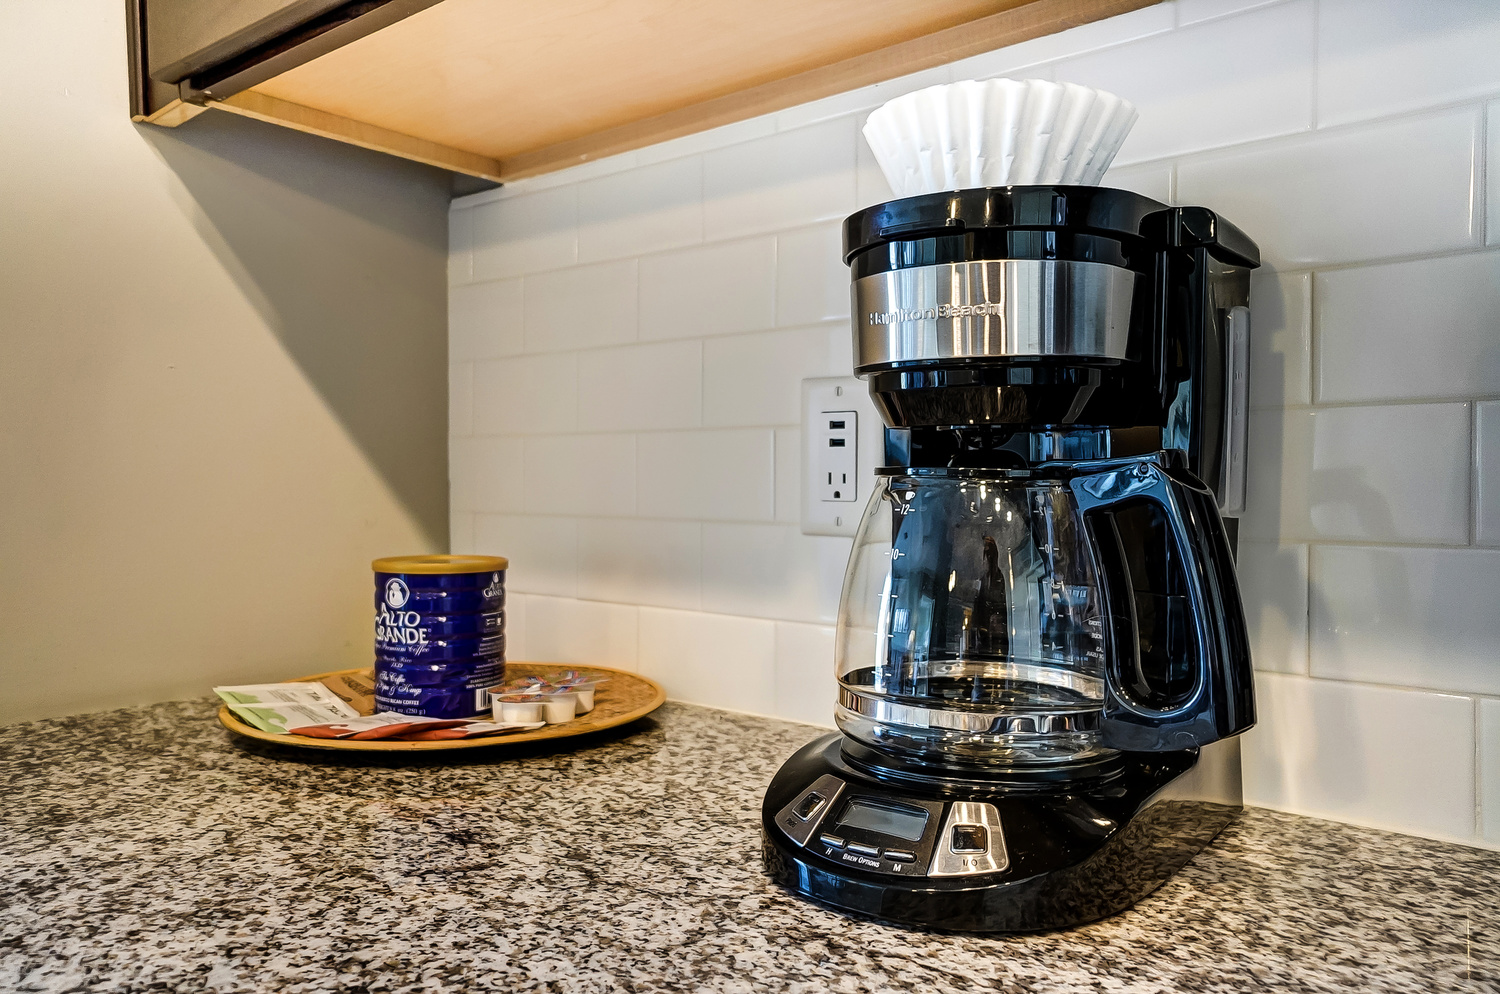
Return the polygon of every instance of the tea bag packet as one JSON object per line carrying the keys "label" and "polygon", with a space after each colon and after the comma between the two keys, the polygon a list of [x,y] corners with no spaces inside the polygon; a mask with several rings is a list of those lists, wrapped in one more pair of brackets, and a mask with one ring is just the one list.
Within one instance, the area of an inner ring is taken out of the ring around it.
{"label": "tea bag packet", "polygon": [[473,721],[456,727],[432,728],[430,726],[410,731],[399,737],[404,741],[425,741],[474,738],[520,731],[528,731],[543,727],[544,722],[495,722]]}
{"label": "tea bag packet", "polygon": [[383,739],[399,737],[411,732],[451,728],[469,723],[469,719],[440,719],[405,715],[392,712],[379,712],[373,715],[357,717],[342,721],[292,727],[287,730],[291,733],[310,737],[361,740]]}
{"label": "tea bag packet", "polygon": [[215,687],[215,692],[236,715],[260,730],[278,734],[287,734],[291,727],[317,725],[360,717],[357,712],[321,683],[293,683]]}

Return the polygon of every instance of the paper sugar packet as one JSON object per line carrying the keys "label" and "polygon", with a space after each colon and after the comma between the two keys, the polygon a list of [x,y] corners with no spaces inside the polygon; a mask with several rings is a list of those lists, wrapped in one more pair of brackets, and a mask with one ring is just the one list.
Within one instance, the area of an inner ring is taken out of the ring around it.
{"label": "paper sugar packet", "polygon": [[215,692],[235,714],[258,729],[279,734],[287,734],[290,728],[327,723],[359,717],[358,713],[331,691],[318,682],[292,683],[215,687]]}
{"label": "paper sugar packet", "polygon": [[410,716],[392,712],[378,712],[372,715],[352,718],[339,721],[307,725],[288,725],[288,732],[309,737],[364,740],[392,738],[405,735],[410,732],[452,728],[470,723],[468,719],[440,719],[418,716]]}

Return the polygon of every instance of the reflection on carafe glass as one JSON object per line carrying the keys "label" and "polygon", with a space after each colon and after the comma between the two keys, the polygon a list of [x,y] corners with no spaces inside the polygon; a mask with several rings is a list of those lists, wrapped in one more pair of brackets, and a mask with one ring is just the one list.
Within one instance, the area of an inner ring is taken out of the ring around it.
{"label": "reflection on carafe glass", "polygon": [[1071,493],[1060,481],[895,477],[885,482],[871,502],[853,556],[840,626],[841,728],[876,747],[1015,763],[1064,761],[1097,751],[1097,721],[1102,704],[1103,637],[1095,575]]}

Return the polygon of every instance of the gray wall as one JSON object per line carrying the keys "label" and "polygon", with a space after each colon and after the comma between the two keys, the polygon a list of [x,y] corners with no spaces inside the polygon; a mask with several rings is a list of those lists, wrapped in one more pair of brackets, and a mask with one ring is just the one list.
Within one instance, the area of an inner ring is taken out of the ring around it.
{"label": "gray wall", "polygon": [[0,245],[0,680],[0,722],[207,693],[214,683],[259,681],[368,663],[371,640],[371,557],[446,549],[446,286],[448,177],[434,170],[212,111],[173,131],[128,122],[122,5],[116,0],[7,0],[0,11]]}

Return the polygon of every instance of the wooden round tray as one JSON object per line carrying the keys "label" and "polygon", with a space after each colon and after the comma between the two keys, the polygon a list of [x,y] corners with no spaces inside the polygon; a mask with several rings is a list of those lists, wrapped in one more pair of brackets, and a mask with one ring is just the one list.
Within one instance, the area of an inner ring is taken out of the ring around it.
{"label": "wooden round tray", "polygon": [[[256,728],[239,719],[227,706],[221,706],[218,713],[219,722],[232,733],[254,739],[297,748],[345,751],[391,752],[419,752],[462,749],[496,748],[546,740],[570,738],[619,726],[643,717],[658,708],[665,700],[665,692],[655,682],[629,672],[607,668],[572,664],[507,662],[506,680],[562,670],[574,670],[587,675],[607,676],[609,681],[597,687],[594,710],[570,721],[534,730],[474,738],[424,741],[322,739],[298,735],[270,733]],[[295,678],[286,682],[311,682],[338,675],[362,672],[358,668]]]}

